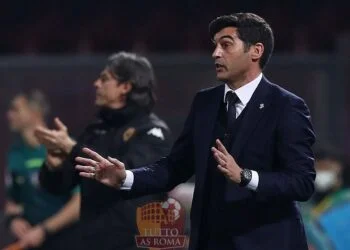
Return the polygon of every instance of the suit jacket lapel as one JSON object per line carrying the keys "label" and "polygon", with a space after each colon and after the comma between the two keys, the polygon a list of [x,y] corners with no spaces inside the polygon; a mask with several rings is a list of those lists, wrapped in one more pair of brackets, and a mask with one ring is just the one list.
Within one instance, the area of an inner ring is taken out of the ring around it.
{"label": "suit jacket lapel", "polygon": [[248,140],[250,135],[254,130],[258,124],[260,119],[262,118],[264,113],[268,110],[268,106],[270,105],[271,98],[267,98],[270,93],[269,89],[269,84],[266,78],[263,77],[257,88],[254,93],[249,102],[245,108],[245,115],[242,121],[241,127],[233,144],[231,150],[233,157],[237,159],[244,145]]}
{"label": "suit jacket lapel", "polygon": [[[198,138],[196,147],[198,147],[198,157],[196,160],[201,168],[202,170],[198,174],[205,176],[207,168],[208,157],[210,152],[211,145],[213,138],[213,133],[219,110],[221,102],[223,102],[224,89],[224,85],[219,85],[215,90],[214,94],[208,95],[208,98],[203,98],[200,105],[201,107],[199,113],[199,123],[196,124],[197,127],[194,129],[198,130],[198,134],[196,134],[202,138]],[[200,180],[205,178],[197,178]]]}

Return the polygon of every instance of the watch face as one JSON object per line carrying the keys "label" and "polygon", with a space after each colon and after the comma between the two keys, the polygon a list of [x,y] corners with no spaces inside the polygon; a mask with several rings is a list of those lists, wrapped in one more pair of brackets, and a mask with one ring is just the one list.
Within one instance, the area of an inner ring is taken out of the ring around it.
{"label": "watch face", "polygon": [[240,186],[244,187],[251,181],[252,177],[252,172],[248,169],[244,169],[241,173],[241,181]]}
{"label": "watch face", "polygon": [[243,173],[245,179],[249,179],[253,176],[252,175],[251,171],[247,170],[244,170]]}

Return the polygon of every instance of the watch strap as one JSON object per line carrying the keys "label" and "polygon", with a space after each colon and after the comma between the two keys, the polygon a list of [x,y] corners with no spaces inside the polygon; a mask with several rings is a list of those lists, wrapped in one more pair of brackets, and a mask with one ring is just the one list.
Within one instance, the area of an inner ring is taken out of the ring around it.
{"label": "watch strap", "polygon": [[252,178],[252,171],[248,169],[243,169],[240,174],[241,176],[241,183],[240,181],[239,186],[244,187],[248,185]]}

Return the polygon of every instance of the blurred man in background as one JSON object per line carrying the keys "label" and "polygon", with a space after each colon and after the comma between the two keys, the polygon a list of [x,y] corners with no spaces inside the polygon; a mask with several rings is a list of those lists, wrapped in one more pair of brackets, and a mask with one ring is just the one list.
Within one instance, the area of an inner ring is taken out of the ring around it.
{"label": "blurred man in background", "polygon": [[81,218],[84,230],[80,231],[76,243],[72,243],[64,249],[102,249],[106,250],[129,249],[137,249],[134,236],[138,234],[136,226],[136,209],[146,202],[164,199],[164,194],[145,197],[137,200],[126,201],[112,189],[101,184],[84,178],[80,178],[74,167],[74,158],[81,153],[82,146],[89,146],[97,150],[106,156],[114,156],[123,160],[129,169],[139,165],[149,163],[168,153],[170,146],[170,131],[165,123],[152,113],[155,102],[155,80],[152,66],[147,59],[132,53],[120,52],[109,57],[107,64],[94,84],[96,91],[95,103],[100,109],[97,115],[98,119],[87,127],[75,142],[68,133],[67,128],[57,117],[55,121],[57,129],[50,130],[43,127],[38,128],[36,132],[37,137],[53,152],[57,151],[65,154],[50,154],[41,171],[40,180],[43,186],[52,192],[58,194],[68,192],[80,182],[82,191]]}
{"label": "blurred man in background", "polygon": [[307,237],[308,237],[309,248],[313,250],[347,250],[350,243],[350,234],[348,229],[350,226],[349,220],[345,219],[350,214],[350,189],[346,188],[343,183],[344,165],[344,157],[336,151],[323,147],[315,151],[315,159],[316,157],[315,167],[317,175],[315,182],[315,192],[311,199],[307,202],[302,204],[303,217],[305,221]]}
{"label": "blurred man in background", "polygon": [[45,117],[48,113],[49,107],[46,97],[39,91],[31,91],[27,93],[23,92],[15,96],[7,113],[10,129],[17,134],[8,154],[7,173],[6,184],[7,182],[7,197],[5,211],[7,218],[7,224],[12,234],[23,248],[28,248],[53,249],[49,246],[59,241],[60,236],[69,232],[69,226],[78,220],[79,216],[80,202],[80,194],[75,189],[70,192],[63,193],[59,196],[54,196],[39,186],[38,176],[40,168],[46,157],[46,151],[44,146],[40,144],[34,133],[36,126],[45,126]]}

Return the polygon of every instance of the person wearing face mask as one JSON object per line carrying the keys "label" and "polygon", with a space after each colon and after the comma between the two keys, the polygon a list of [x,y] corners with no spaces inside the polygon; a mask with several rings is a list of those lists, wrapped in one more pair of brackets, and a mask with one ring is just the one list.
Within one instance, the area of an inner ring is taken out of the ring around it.
{"label": "person wearing face mask", "polygon": [[316,174],[315,185],[315,192],[310,200],[302,205],[302,212],[306,227],[305,226],[310,249],[315,250],[346,250],[350,243],[348,239],[349,233],[346,233],[347,230],[344,223],[344,216],[350,212],[350,189],[345,187],[343,179],[344,169],[344,161],[342,155],[327,148],[319,148],[315,153],[316,160],[315,163]]}

